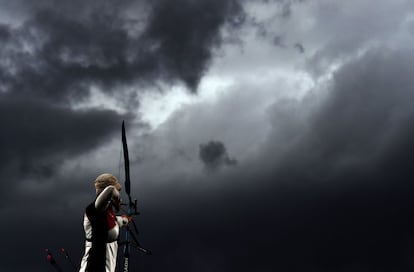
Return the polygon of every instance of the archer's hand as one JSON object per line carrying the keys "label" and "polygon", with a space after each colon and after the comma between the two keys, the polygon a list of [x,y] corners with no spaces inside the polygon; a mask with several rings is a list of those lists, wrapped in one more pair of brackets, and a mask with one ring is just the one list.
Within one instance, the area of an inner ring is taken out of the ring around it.
{"label": "archer's hand", "polygon": [[121,216],[129,221],[128,222],[128,223],[132,221],[132,216],[124,215]]}
{"label": "archer's hand", "polygon": [[132,221],[132,216],[125,215],[121,215],[122,221],[123,221],[123,225],[126,225]]}

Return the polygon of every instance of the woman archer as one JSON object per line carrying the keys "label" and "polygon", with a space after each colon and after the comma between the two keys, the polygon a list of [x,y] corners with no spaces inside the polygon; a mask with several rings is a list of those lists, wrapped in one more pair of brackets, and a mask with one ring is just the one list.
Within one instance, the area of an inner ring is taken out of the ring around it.
{"label": "woman archer", "polygon": [[120,227],[126,226],[132,218],[125,215],[120,216],[116,216],[114,210],[119,211],[121,202],[120,191],[122,187],[115,176],[111,174],[106,173],[98,176],[95,181],[96,196],[95,200],[86,207],[83,224],[86,238],[84,255],[81,261],[81,267],[79,272],[114,272],[116,268],[116,264],[118,247],[118,240]]}

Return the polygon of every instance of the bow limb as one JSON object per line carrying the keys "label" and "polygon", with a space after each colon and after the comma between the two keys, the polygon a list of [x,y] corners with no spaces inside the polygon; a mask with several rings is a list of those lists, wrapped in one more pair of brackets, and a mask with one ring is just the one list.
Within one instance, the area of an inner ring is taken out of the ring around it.
{"label": "bow limb", "polygon": [[125,189],[127,196],[128,194],[129,202],[129,206],[132,202],[131,197],[130,195],[131,189],[130,172],[129,163],[129,158],[127,142],[125,128],[125,123],[123,120],[122,125],[122,135],[123,153],[124,157],[125,175]]}

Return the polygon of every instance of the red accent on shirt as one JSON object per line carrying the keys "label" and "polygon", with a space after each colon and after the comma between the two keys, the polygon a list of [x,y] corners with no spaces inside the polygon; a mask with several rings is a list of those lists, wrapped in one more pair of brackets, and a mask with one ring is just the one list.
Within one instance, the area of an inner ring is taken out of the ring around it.
{"label": "red accent on shirt", "polygon": [[116,223],[116,217],[115,213],[110,206],[107,210],[107,214],[108,230],[109,230],[115,227]]}

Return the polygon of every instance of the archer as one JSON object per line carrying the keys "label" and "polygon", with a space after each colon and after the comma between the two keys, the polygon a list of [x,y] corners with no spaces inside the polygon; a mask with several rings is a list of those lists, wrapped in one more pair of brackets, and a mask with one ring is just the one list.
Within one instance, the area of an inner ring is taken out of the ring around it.
{"label": "archer", "polygon": [[81,267],[79,272],[114,272],[116,268],[116,264],[118,247],[118,239],[120,231],[120,227],[126,226],[131,221],[131,217],[126,215],[116,216],[114,210],[119,211],[121,203],[120,192],[122,186],[114,175],[106,173],[97,177],[95,181],[96,197],[94,201],[87,206],[84,215],[85,247],[85,252],[81,262]]}

